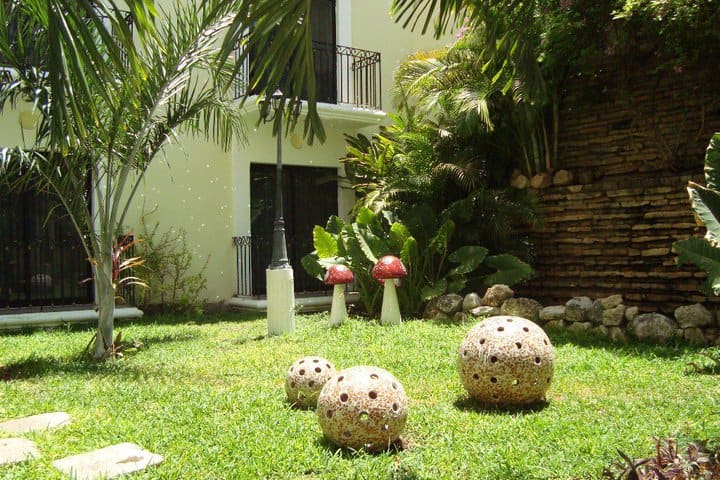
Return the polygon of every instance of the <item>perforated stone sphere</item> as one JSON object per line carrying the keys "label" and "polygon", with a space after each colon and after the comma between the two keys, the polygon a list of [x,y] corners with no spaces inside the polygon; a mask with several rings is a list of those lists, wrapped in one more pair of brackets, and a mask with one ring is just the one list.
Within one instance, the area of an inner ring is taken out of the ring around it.
{"label": "perforated stone sphere", "polygon": [[403,387],[392,374],[381,368],[370,366],[356,366],[339,372],[325,384],[318,399],[317,406],[317,413],[320,425],[326,437],[336,445],[357,450],[364,448],[370,451],[376,451],[386,449],[399,438],[404,429],[407,417],[408,401]]}
{"label": "perforated stone sphere", "polygon": [[462,383],[471,396],[482,403],[497,404],[528,404],[542,401],[551,383],[554,369],[554,349],[544,331],[536,324],[521,317],[504,315],[491,317],[474,325],[460,345],[458,359],[458,367]]}
{"label": "perforated stone sphere", "polygon": [[286,377],[285,388],[288,398],[292,402],[297,406],[303,408],[315,408],[319,393],[327,381],[336,374],[336,369],[330,362],[323,358],[315,356],[308,356],[298,360],[288,369]]}

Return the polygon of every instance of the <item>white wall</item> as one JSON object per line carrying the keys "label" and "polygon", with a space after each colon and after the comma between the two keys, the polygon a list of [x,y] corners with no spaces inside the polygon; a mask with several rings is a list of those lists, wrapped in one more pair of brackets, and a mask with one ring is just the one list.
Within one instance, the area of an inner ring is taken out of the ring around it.
{"label": "white wall", "polygon": [[[183,228],[187,233],[187,244],[193,255],[195,271],[209,259],[206,275],[208,282],[205,298],[213,303],[225,300],[234,295],[236,278],[235,253],[232,237],[250,234],[250,201],[249,176],[251,163],[275,163],[276,141],[271,135],[269,126],[255,127],[257,108],[249,107],[247,118],[249,143],[242,145],[238,144],[229,152],[224,152],[216,145],[194,138],[184,138],[181,145],[170,145],[163,156],[158,156],[148,171],[126,223],[129,231],[139,234],[142,230],[140,219],[142,212],[156,211],[149,219],[149,227],[159,220],[159,232]],[[423,37],[403,29],[389,17],[390,0],[338,0],[338,43],[382,53],[382,99],[384,110],[392,109],[391,87],[393,71],[405,55],[414,51],[444,45],[450,38],[437,42],[430,36]],[[284,164],[341,168],[338,160],[345,152],[343,133],[353,133],[377,123],[376,119],[353,122],[345,114],[341,120],[336,116],[326,120],[327,142],[313,146],[293,144],[291,136],[283,140]],[[0,145],[18,144],[20,131],[17,121],[17,113],[11,112],[0,118]],[[341,189],[339,193],[339,212],[344,215],[352,205],[352,193]],[[161,5],[169,5],[171,0],[160,0]]]}

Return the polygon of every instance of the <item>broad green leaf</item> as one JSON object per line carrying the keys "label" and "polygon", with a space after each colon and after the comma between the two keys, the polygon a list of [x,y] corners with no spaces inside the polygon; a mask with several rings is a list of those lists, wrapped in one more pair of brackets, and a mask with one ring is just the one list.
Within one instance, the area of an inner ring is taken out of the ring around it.
{"label": "broad green leaf", "polygon": [[316,255],[314,254],[310,254],[305,256],[301,258],[301,263],[306,272],[312,277],[322,281],[324,277],[324,269],[320,264]]}
{"label": "broad green leaf", "polygon": [[694,237],[687,239],[674,242],[671,250],[678,255],[677,262],[679,266],[689,262],[697,266],[706,272],[707,279],[703,286],[703,292],[707,295],[720,295],[720,248],[715,247],[711,244],[706,239],[698,237]]}
{"label": "broad green leaf", "polygon": [[411,236],[409,230],[401,223],[397,222],[392,224],[389,235],[389,243],[392,251],[397,252],[401,250],[407,239]]}
{"label": "broad green leaf", "polygon": [[380,240],[371,233],[369,232],[361,232],[358,224],[354,224],[353,228],[355,232],[355,238],[364,255],[364,257],[374,264],[378,261],[378,255],[382,256],[387,250],[378,254],[376,250],[372,247],[377,247]]}
{"label": "broad green leaf", "polygon": [[341,231],[337,236],[337,240],[338,256],[343,257],[348,257],[349,255],[347,247],[347,236],[345,232]]}
{"label": "broad green leaf", "polygon": [[470,273],[478,268],[486,258],[488,251],[486,248],[479,246],[464,246],[459,248],[449,255],[448,258],[452,262],[460,264],[455,268],[449,272],[449,276],[464,275]]}
{"label": "broad green leaf", "polygon": [[704,172],[707,188],[714,190],[720,190],[720,132],[716,132],[711,138],[708,147],[706,151]]}
{"label": "broad green leaf", "polygon": [[462,291],[465,286],[467,282],[467,278],[465,276],[461,276],[451,280],[448,284],[447,289],[447,293],[458,293]]}
{"label": "broad green leaf", "polygon": [[336,238],[330,233],[321,227],[316,225],[313,229],[313,236],[314,246],[319,257],[320,258],[326,258],[338,256],[338,247]]}
{"label": "broad green leaf", "polygon": [[405,264],[408,269],[412,269],[417,268],[419,257],[418,242],[412,237],[408,237],[405,241],[400,251],[400,257],[401,261]]}
{"label": "broad green leaf", "polygon": [[373,221],[375,216],[370,209],[366,207],[362,207],[358,212],[355,220],[357,224],[362,225],[370,225]]}
{"label": "broad green leaf", "polygon": [[487,285],[499,284],[512,285],[529,278],[532,274],[533,270],[531,266],[514,256],[509,254],[502,254],[488,257],[485,261],[485,265],[498,271],[483,278],[483,282]]}
{"label": "broad green leaf", "polygon": [[336,215],[331,215],[329,218],[325,228],[329,232],[336,235],[341,233],[342,229],[345,224],[345,222]]}
{"label": "broad green leaf", "polygon": [[452,220],[448,220],[440,227],[437,233],[431,240],[428,246],[432,250],[440,254],[446,253],[448,244],[450,238],[454,232],[455,226],[454,222]]}
{"label": "broad green leaf", "polygon": [[689,194],[692,208],[699,219],[707,229],[706,238],[712,242],[716,242],[720,236],[720,193],[714,190],[708,189],[690,181],[687,188]]}
{"label": "broad green leaf", "polygon": [[322,258],[318,260],[318,263],[325,269],[326,269],[332,265],[340,264],[345,265],[346,263],[346,259],[342,257],[332,257],[328,258]]}
{"label": "broad green leaf", "polygon": [[359,267],[364,265],[367,266],[376,263],[366,257],[364,252],[360,245],[360,243],[357,238],[353,236],[346,239],[345,243],[345,247],[347,251],[347,256],[350,258],[351,268],[354,272]]}
{"label": "broad green leaf", "polygon": [[382,217],[387,223],[389,225],[393,225],[395,222],[395,217],[393,213],[389,210],[382,210],[380,213]]}
{"label": "broad green leaf", "polygon": [[447,290],[447,282],[444,278],[434,284],[426,286],[422,289],[421,294],[423,300],[427,301],[440,296],[444,294]]}

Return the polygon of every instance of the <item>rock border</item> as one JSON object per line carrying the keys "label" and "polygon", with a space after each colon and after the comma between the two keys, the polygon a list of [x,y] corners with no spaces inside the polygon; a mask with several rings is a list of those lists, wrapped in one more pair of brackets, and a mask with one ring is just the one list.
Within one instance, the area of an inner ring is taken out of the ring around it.
{"label": "rock border", "polygon": [[456,294],[444,295],[429,301],[422,317],[444,321],[462,322],[500,314],[521,316],[537,323],[546,330],[566,329],[575,332],[593,332],[619,343],[626,343],[633,339],[662,344],[677,340],[681,340],[696,346],[720,345],[720,311],[712,312],[700,303],[678,307],[671,317],[658,312],[641,313],[639,306],[626,306],[621,294],[601,298],[573,297],[563,305],[543,306],[533,298],[515,297],[513,291],[506,285],[492,285],[482,297],[474,291],[462,297]]}

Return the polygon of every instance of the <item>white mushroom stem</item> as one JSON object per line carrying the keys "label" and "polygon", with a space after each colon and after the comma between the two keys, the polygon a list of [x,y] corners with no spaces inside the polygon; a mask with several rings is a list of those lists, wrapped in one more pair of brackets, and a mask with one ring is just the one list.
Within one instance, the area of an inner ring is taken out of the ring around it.
{"label": "white mushroom stem", "polygon": [[380,323],[383,325],[396,325],[401,324],[401,317],[394,279],[385,279],[384,286],[383,301],[381,310]]}
{"label": "white mushroom stem", "polygon": [[329,325],[332,327],[341,325],[347,316],[347,312],[344,293],[345,291],[345,284],[336,284],[334,286]]}

